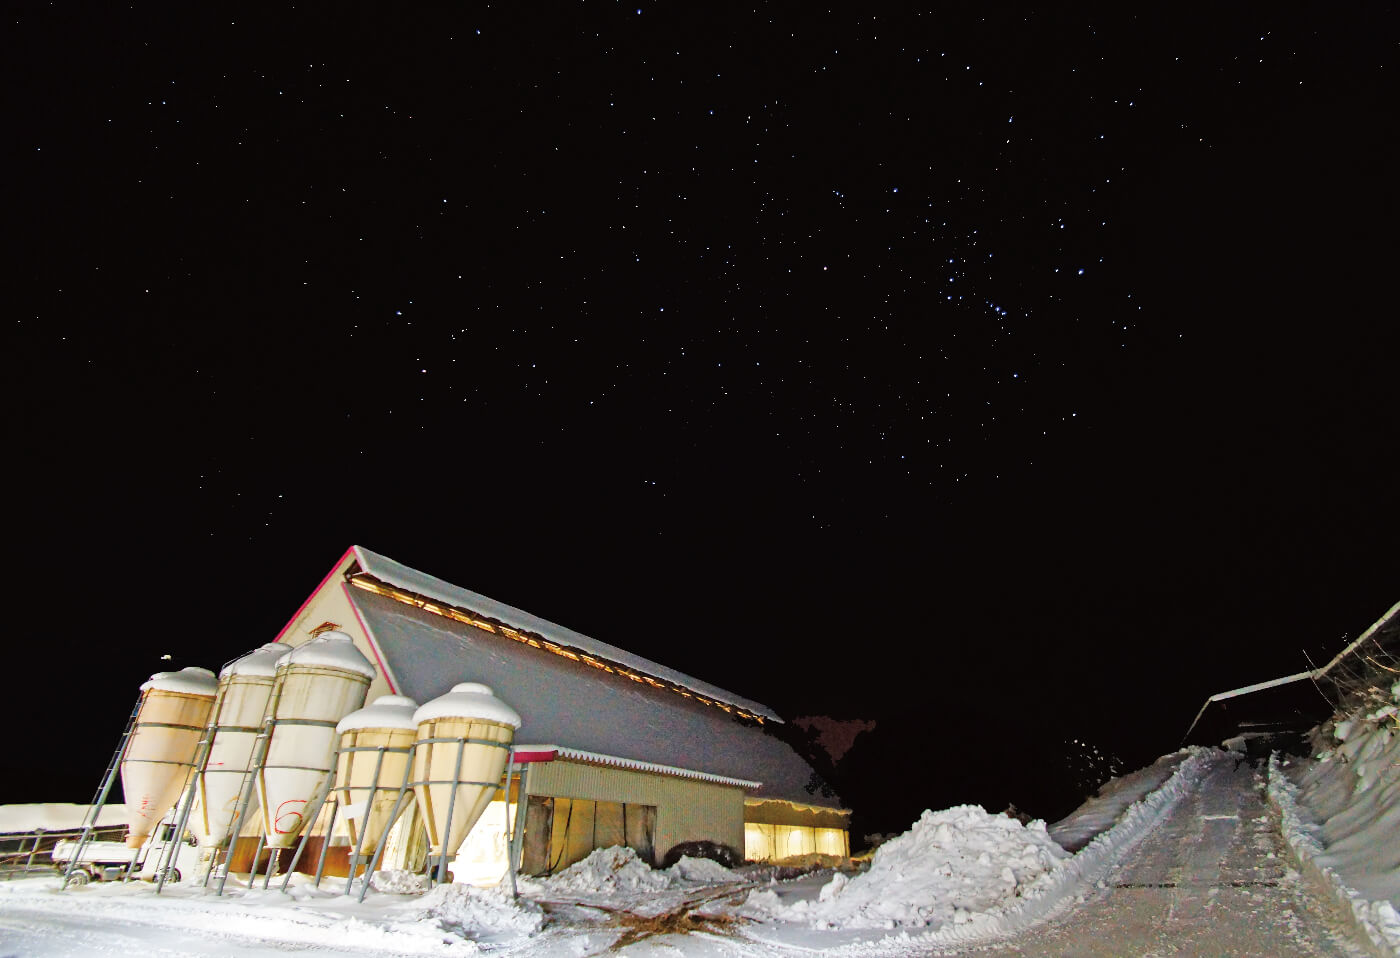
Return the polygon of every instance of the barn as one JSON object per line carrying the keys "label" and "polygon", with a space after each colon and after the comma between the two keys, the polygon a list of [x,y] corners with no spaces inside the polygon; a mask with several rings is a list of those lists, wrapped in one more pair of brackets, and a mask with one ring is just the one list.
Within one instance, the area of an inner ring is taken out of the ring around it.
{"label": "barn", "polygon": [[[524,719],[515,739],[517,761],[502,784],[511,808],[495,803],[476,826],[454,868],[460,879],[491,880],[507,867],[506,821],[522,821],[511,856],[524,874],[552,874],[598,848],[625,844],[656,865],[678,844],[703,840],[731,847],[752,860],[774,860],[811,853],[849,855],[849,810],[779,733],[783,720],[767,706],[355,546],[348,549],[279,634],[277,641],[296,646],[331,628],[348,634],[379,671],[367,698],[396,693],[425,703],[464,681],[485,683]],[[415,809],[396,831],[411,836]]]}

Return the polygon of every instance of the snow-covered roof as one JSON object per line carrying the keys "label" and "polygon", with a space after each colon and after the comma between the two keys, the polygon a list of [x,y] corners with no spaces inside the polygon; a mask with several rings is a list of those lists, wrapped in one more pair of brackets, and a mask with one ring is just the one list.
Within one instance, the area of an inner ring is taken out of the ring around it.
{"label": "snow-covered roof", "polygon": [[[8,834],[25,833],[41,829],[50,832],[82,829],[92,806],[84,804],[60,803],[38,803],[0,805],[0,833]],[[103,828],[127,825],[129,820],[124,803],[107,803],[98,813],[97,826]]]}
{"label": "snow-covered roof", "polygon": [[751,790],[761,787],[762,783],[750,780],[737,778],[675,766],[663,765],[596,753],[574,748],[557,747],[557,757],[585,762],[717,783],[734,786]]}
{"label": "snow-covered roof", "polygon": [[416,570],[356,545],[354,551],[361,571],[382,582],[510,626],[563,646],[607,660],[773,721],[783,720],[766,706],[635,654],[542,619],[529,613]]}
{"label": "snow-covered roof", "polygon": [[423,702],[440,695],[467,678],[486,683],[522,717],[517,741],[557,743],[560,749],[683,770],[703,770],[704,774],[759,784],[748,793],[755,798],[783,800],[840,809],[840,799],[823,786],[810,766],[768,726],[738,720],[734,715],[700,701],[559,655],[553,655],[378,593],[352,588],[346,591],[363,624],[399,685],[399,691]]}

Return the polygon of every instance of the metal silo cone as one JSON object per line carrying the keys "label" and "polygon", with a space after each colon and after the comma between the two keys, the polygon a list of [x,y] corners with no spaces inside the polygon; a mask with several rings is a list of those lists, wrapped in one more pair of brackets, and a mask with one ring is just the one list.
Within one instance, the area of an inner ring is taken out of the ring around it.
{"label": "metal silo cone", "polygon": [[460,683],[446,694],[423,705],[413,714],[417,726],[412,775],[415,796],[428,833],[432,857],[437,859],[438,881],[445,881],[448,862],[500,787],[515,732],[522,720],[516,712],[494,696],[490,687],[476,683]]}
{"label": "metal silo cone", "polygon": [[237,659],[222,670],[211,722],[211,740],[206,761],[196,783],[196,803],[189,825],[203,847],[222,847],[228,841],[247,772],[252,762],[256,738],[260,731],[273,687],[277,660],[287,653],[291,647],[278,643],[269,643]]}
{"label": "metal silo cone", "polygon": [[256,779],[267,847],[277,849],[293,846],[303,826],[308,804],[316,798],[330,777],[337,739],[335,728],[340,719],[363,706],[368,687],[376,675],[374,667],[354,646],[351,637],[341,632],[327,632],[285,654],[278,662],[270,706],[273,711],[266,753]]}
{"label": "metal silo cone", "polygon": [[340,738],[333,796],[345,812],[351,843],[350,873],[353,878],[357,864],[368,862],[385,832],[394,824],[392,820],[400,795],[408,781],[410,755],[415,741],[417,726],[412,717],[418,704],[405,696],[385,695],[365,708],[347,715],[336,727]]}
{"label": "metal silo cone", "polygon": [[204,733],[217,688],[217,681],[210,670],[190,667],[176,672],[158,672],[141,686],[142,698],[135,724],[121,764],[121,779],[129,820],[128,847],[140,847],[163,817],[178,801],[197,759],[198,745]]}

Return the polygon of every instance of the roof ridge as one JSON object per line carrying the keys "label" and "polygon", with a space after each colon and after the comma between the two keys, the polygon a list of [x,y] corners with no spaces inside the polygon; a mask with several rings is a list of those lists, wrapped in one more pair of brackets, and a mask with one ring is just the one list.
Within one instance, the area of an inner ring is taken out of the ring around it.
{"label": "roof ridge", "polygon": [[[420,571],[357,545],[352,547],[362,573],[380,582],[414,596],[436,601],[491,623],[508,626],[506,634],[515,639],[521,632],[534,637],[551,651],[573,658],[566,650],[582,654],[582,660],[594,666],[593,657],[621,667],[627,677],[662,687],[672,684],[679,693],[713,700],[727,711],[738,710],[742,714],[763,721],[783,722],[782,718],[767,706],[646,658],[548,621],[527,612]],[[642,674],[639,679],[627,670]]]}

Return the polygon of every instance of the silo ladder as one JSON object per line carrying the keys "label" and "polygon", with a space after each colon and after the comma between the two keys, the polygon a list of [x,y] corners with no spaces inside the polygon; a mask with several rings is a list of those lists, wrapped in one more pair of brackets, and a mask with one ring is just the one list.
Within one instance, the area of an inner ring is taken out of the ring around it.
{"label": "silo ladder", "polygon": [[101,810],[105,804],[125,753],[143,702],[143,696],[138,698],[106,770],[94,795],[84,819],[83,831],[68,867],[64,874],[63,889],[68,886],[87,846],[91,842]]}

